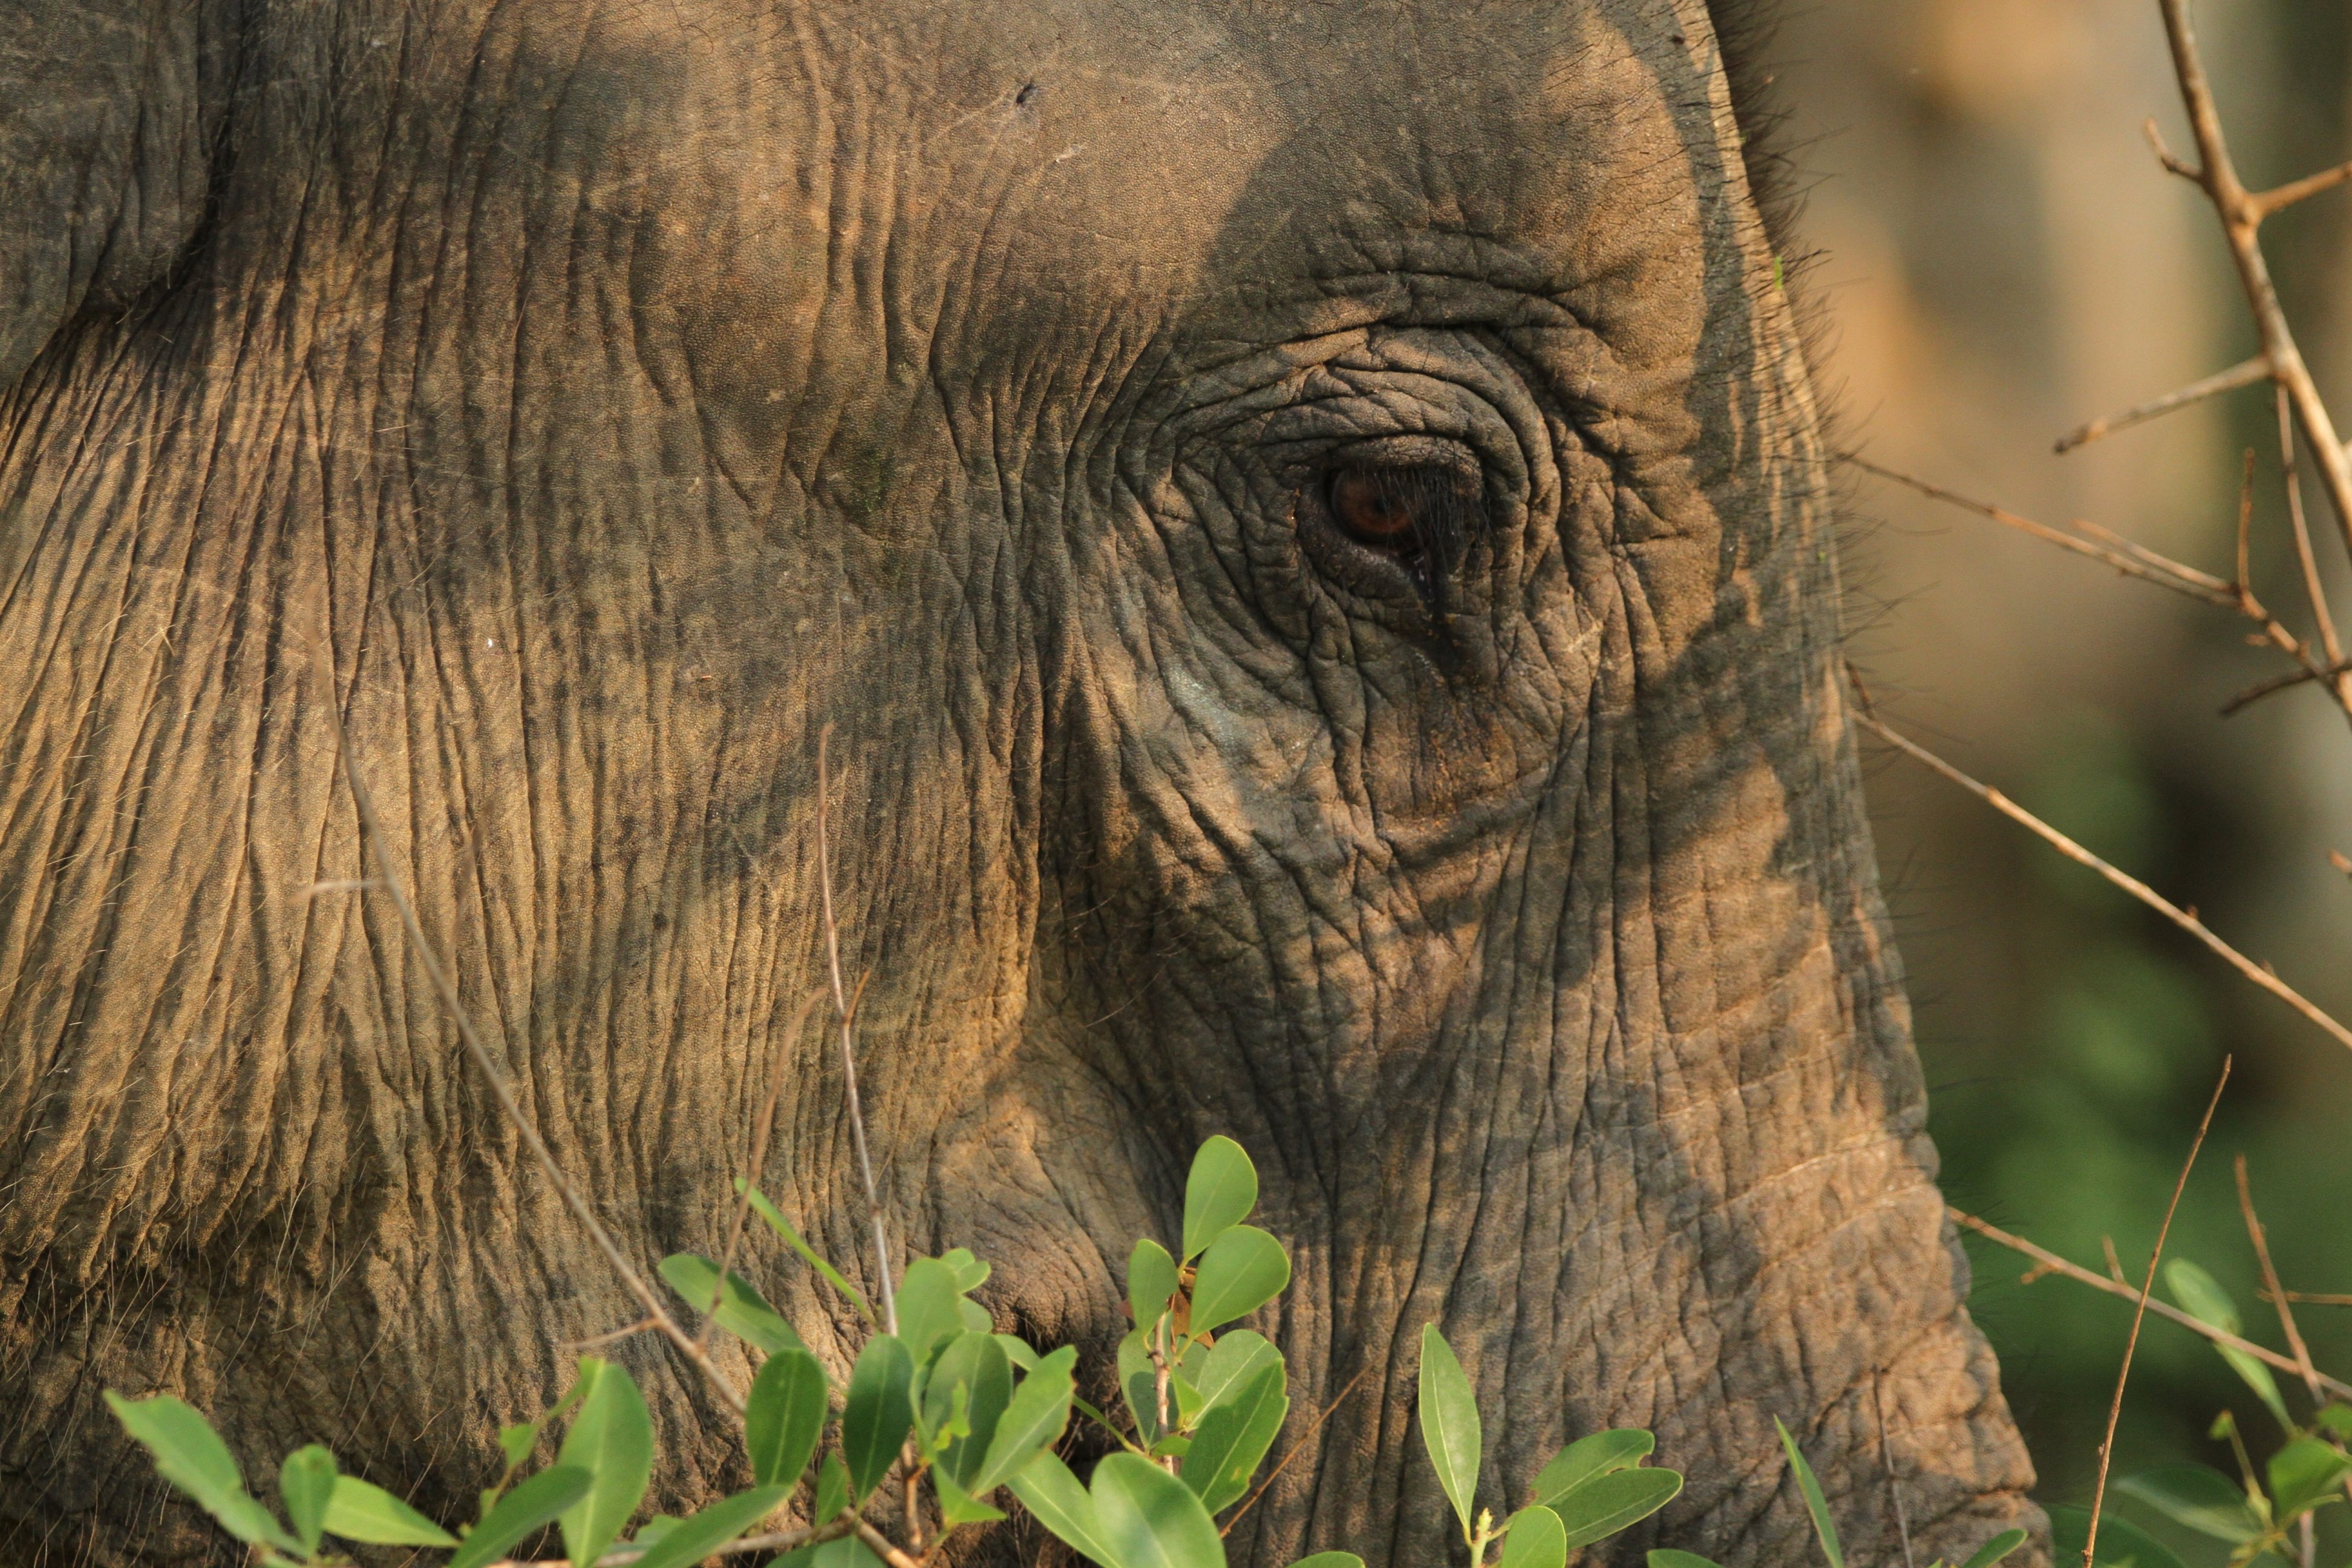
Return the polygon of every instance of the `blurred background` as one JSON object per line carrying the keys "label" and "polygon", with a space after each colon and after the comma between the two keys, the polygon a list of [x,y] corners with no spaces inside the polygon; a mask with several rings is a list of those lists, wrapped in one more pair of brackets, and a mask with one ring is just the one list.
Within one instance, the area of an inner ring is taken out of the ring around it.
{"label": "blurred background", "polygon": [[[2154,115],[2174,150],[2191,151],[2154,0],[1794,0],[1776,53],[1795,144],[1813,184],[1801,237],[1823,253],[1806,283],[1832,322],[1820,372],[1843,415],[1842,442],[1878,462],[2054,523],[2084,516],[2227,578],[2242,449],[2259,448],[2253,578],[2265,603],[2305,631],[2266,386],[2053,456],[2059,432],[2238,363],[2257,342],[2209,206],[2153,161],[2140,126]],[[2237,1068],[2167,1252],[2200,1262],[2232,1292],[2254,1338],[2282,1345],[2238,1213],[2231,1159],[2241,1152],[2289,1289],[2352,1293],[2352,1056],[2148,912],[1916,764],[1869,748],[1883,871],[1910,976],[1950,1201],[2097,1268],[2106,1236],[2137,1278],[2224,1053]],[[1934,748],[2185,904],[2332,1012],[2352,1018],[2352,881],[2327,862],[2331,847],[2352,851],[2352,726],[2308,686],[2221,719],[2227,699],[2282,665],[2243,643],[2246,623],[1879,481],[1852,475],[1846,564],[1853,651],[1888,715]],[[2352,158],[2352,8],[2343,0],[2200,0],[2200,31],[2242,173],[2259,188]],[[2021,1258],[1979,1246],[1973,1310],[1998,1349],[2049,1500],[2084,1501],[2131,1307],[2057,1278],[2021,1285]],[[2273,1446],[2274,1424],[2201,1341],[2153,1320],[2141,1343],[2118,1446],[2117,1468],[2188,1457],[2235,1469],[2207,1427],[2224,1406]],[[2343,426],[2352,415],[2352,186],[2276,217],[2263,233],[2287,309]],[[2352,1309],[2308,1305],[2297,1314],[2321,1363],[2352,1378]],[[2341,623],[2352,616],[2352,583],[2320,491],[2305,485]]]}

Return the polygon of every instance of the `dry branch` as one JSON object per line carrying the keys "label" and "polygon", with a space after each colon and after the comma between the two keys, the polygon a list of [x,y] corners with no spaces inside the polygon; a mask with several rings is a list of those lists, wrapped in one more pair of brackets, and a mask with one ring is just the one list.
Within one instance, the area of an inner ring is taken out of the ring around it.
{"label": "dry branch", "polygon": [[[784,1553],[802,1546],[817,1544],[850,1534],[857,1528],[854,1520],[844,1516],[819,1525],[740,1537],[712,1548],[708,1557],[760,1552]],[[627,1568],[650,1550],[650,1546],[631,1544],[615,1547],[596,1559],[593,1568]],[[487,1568],[570,1568],[566,1559],[547,1560],[503,1560]]]}
{"label": "dry branch", "polygon": [[2193,936],[2256,984],[2276,995],[2340,1044],[2352,1048],[2352,1031],[2288,985],[2266,965],[2252,962],[2207,927],[2196,915],[2169,901],[2148,886],[2101,858],[2013,802],[2001,792],[1986,785],[1882,722],[1869,710],[1867,697],[1855,686],[1862,710],[1854,714],[1854,722],[1969,792],[2038,836],[2071,859],[2088,868]]}
{"label": "dry branch", "polygon": [[2306,442],[2324,478],[2347,549],[2352,549],[2352,467],[2282,309],[2259,242],[2259,225],[2273,212],[2347,176],[2332,170],[2259,195],[2247,190],[2235,169],[2197,43],[2187,0],[2158,0],[2178,80],[2200,162],[2193,169],[2158,147],[2166,166],[2200,186],[2215,209],[2255,322],[2271,374],[2288,394]]}
{"label": "dry branch", "polygon": [[[2251,491],[2242,489],[2239,511],[2240,580],[2230,582],[2166,556],[2086,520],[2076,519],[2073,533],[1847,453],[1840,458],[1853,467],[2105,564],[2121,574],[2152,583],[2200,602],[2237,612],[2259,627],[2262,640],[2295,660],[2299,671],[2292,678],[2248,689],[2223,709],[2225,715],[2275,690],[2314,680],[2321,682],[2352,721],[2352,683],[2340,672],[2315,660],[2307,643],[2274,616],[2247,585],[2243,563],[2245,533],[2251,520]],[[2315,597],[2315,610],[2328,637],[2334,636],[2323,597]],[[2317,594],[2315,567],[2311,576],[2313,591]]]}
{"label": "dry branch", "polygon": [[2265,1295],[2273,1300],[2286,1342],[2315,1405],[2324,1402],[2318,1376],[2280,1282],[2267,1246],[2266,1232],[2258,1216],[2252,1199],[2244,1155],[2241,1153],[2234,1157],[2233,1168],[2242,1216],[2266,1286]]}
{"label": "dry branch", "polygon": [[2150,1255],[2146,1276],[2138,1292],[2129,1334],[2119,1366],[2104,1437],[2099,1448],[2096,1481],[2090,1510],[2083,1557],[2084,1568],[2094,1568],[2095,1550],[2116,1428],[2131,1364],[2169,1227],[2230,1075],[2231,1060],[2225,1057],[2216,1083],[2179,1173]]}
{"label": "dry branch", "polygon": [[2205,603],[2233,610],[2241,607],[2234,585],[2202,571],[2174,561],[2100,529],[2100,538],[2084,538],[1848,453],[1841,459],[1857,468],[1906,487],[1933,499],[1969,510],[2031,536],[2105,564],[2121,574],[2146,580]]}
{"label": "dry branch", "polygon": [[[1953,1206],[1947,1209],[1954,1222],[2034,1261],[2032,1279],[2055,1273],[2126,1300],[2137,1300],[2137,1290],[2127,1283],[2107,1278]],[[2183,1326],[2214,1342],[2242,1352],[2282,1372],[2300,1377],[2301,1370],[2292,1359],[2234,1333],[2214,1327],[2159,1300],[2150,1299],[2147,1310]],[[2352,1385],[2318,1373],[2319,1385],[2334,1398],[2352,1400]]]}
{"label": "dry branch", "polygon": [[2267,357],[2258,355],[2229,369],[2120,412],[2093,419],[2056,439],[2053,449],[2061,455],[2107,435],[2227,392],[2271,378],[2271,367]]}
{"label": "dry branch", "polygon": [[835,1005],[845,1079],[846,1109],[872,1228],[878,1269],[877,1283],[884,1331],[895,1335],[898,1331],[891,1267],[882,1207],[868,1151],[856,1068],[853,1030],[856,1009],[844,987],[835,913],[829,852],[829,743],[831,726],[827,724],[819,731],[817,828],[823,919],[831,992]]}

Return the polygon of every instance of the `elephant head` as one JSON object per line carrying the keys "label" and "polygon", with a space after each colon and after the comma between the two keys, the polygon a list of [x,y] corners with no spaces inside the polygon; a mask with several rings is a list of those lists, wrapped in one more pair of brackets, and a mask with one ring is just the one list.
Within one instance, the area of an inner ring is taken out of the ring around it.
{"label": "elephant head", "polygon": [[[1964,1302],[1842,703],[1832,516],[1819,421],[1718,26],[1703,0],[1008,0],[983,7],[917,0],[33,0],[0,42],[0,1551],[27,1563],[184,1558],[206,1549],[96,1405],[100,1388],[174,1390],[208,1409],[252,1464],[322,1436],[373,1479],[455,1514],[495,1467],[494,1432],[561,1388],[574,1343],[639,1315],[475,1077],[369,868],[337,764],[338,712],[421,921],[520,1100],[608,1225],[643,1258],[715,1247],[773,1061],[787,1077],[767,1185],[847,1268],[871,1273],[835,1046],[787,1029],[824,973],[815,754],[830,725],[833,896],[888,1228],[903,1247],[979,1251],[998,1324],[1108,1361],[1128,1240],[1172,1229],[1190,1152],[1217,1131],[1251,1150],[1297,1282],[1270,1319],[1307,1418],[1362,1379],[1228,1543],[1241,1563],[1342,1545],[1394,1566],[1445,1562],[1446,1511],[1410,1419],[1418,1331],[1442,1324],[1482,1396],[1497,1496],[1580,1431],[1646,1425],[1690,1488],[1644,1531],[1742,1564],[1802,1562],[1811,1550],[1771,1433],[1778,1415],[1811,1452],[1858,1554],[1893,1555],[1890,1454],[1924,1554],[2032,1519],[2029,1468]],[[742,1479],[709,1397],[652,1341],[621,1345],[654,1400],[672,1508]],[[845,1358],[852,1327],[780,1257],[762,1274],[815,1347]]]}

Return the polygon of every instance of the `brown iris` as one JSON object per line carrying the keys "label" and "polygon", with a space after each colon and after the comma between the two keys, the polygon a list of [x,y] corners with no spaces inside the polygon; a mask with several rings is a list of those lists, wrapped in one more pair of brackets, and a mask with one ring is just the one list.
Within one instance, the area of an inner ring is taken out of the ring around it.
{"label": "brown iris", "polygon": [[1333,519],[1349,536],[1370,547],[1402,554],[1415,552],[1427,531],[1424,513],[1431,500],[1426,483],[1414,483],[1414,470],[1351,468],[1336,474],[1330,483],[1329,504]]}
{"label": "brown iris", "polygon": [[1449,614],[1454,590],[1449,581],[1461,566],[1473,537],[1481,530],[1483,512],[1475,479],[1448,464],[1358,462],[1330,469],[1325,482],[1325,511],[1337,531],[1360,549],[1386,556],[1399,563],[1429,606],[1442,617]]}

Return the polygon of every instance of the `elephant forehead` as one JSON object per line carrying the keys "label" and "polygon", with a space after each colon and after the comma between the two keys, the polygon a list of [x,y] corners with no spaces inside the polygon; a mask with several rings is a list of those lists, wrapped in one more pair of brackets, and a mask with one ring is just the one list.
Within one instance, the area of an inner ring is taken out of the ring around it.
{"label": "elephant forehead", "polygon": [[1534,8],[1517,4],[1297,5],[1197,2],[1191,5],[817,7],[770,29],[661,45],[700,56],[679,79],[676,126],[646,122],[648,156],[673,170],[646,188],[656,228],[638,276],[704,334],[779,369],[863,329],[967,365],[1005,353],[1084,369],[1108,332],[1150,334],[1178,318],[1196,335],[1252,344],[1423,309],[1425,300],[1367,300],[1366,280],[1418,278],[1427,297],[1465,279],[1561,299],[1656,358],[1686,353],[1702,328],[1709,273],[1739,279],[1704,231],[1735,161],[1705,19],[1657,0],[1583,0]]}

